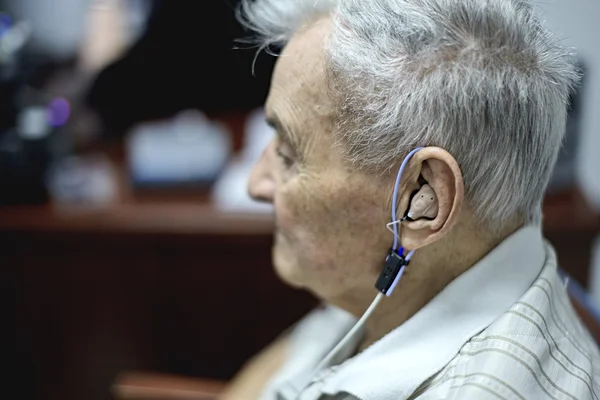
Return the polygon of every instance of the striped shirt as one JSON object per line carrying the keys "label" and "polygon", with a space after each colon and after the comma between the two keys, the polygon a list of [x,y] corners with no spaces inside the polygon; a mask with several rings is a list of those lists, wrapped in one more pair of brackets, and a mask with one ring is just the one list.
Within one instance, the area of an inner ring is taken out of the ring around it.
{"label": "striped shirt", "polygon": [[556,256],[551,246],[543,242],[539,227],[525,227],[513,234],[472,268],[454,280],[437,296],[406,322],[360,353],[355,355],[360,336],[353,338],[339,356],[336,364],[315,373],[315,366],[352,326],[356,319],[343,311],[329,306],[312,312],[299,323],[292,333],[292,347],[285,364],[265,390],[261,398],[267,400],[387,400],[412,399],[427,400],[450,399],[511,399],[600,400],[600,360],[597,346],[571,306],[565,284],[558,274]]}

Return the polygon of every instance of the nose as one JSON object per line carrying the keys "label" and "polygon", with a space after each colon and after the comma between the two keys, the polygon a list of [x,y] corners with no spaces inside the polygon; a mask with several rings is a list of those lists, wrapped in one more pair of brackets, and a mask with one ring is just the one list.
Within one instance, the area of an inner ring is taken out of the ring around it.
{"label": "nose", "polygon": [[250,176],[248,184],[248,193],[254,200],[264,202],[272,203],[275,191],[275,181],[273,177],[273,173],[274,145],[274,141],[271,141],[264,151],[254,168]]}

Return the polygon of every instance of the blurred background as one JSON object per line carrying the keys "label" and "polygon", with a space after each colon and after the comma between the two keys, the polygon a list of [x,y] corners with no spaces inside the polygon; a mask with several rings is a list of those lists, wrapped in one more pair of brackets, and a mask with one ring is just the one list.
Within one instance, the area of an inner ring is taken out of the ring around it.
{"label": "blurred background", "polygon": [[[5,319],[0,336],[6,368],[1,396],[23,399],[99,400],[128,397],[114,388],[141,372],[226,381],[250,357],[317,304],[310,296],[282,285],[271,271],[270,256],[272,222],[270,206],[253,204],[245,192],[246,176],[273,134],[264,121],[262,108],[275,58],[236,40],[248,35],[235,20],[236,0],[0,0],[0,306]],[[537,6],[539,12],[570,46],[576,47],[584,75],[581,90],[573,97],[565,143],[544,204],[545,234],[556,247],[563,268],[600,302],[600,47],[599,2],[595,0],[547,0]]]}

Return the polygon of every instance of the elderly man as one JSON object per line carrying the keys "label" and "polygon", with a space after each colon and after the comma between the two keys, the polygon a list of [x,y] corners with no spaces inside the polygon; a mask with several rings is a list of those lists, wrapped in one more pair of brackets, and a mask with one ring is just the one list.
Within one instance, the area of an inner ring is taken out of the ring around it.
{"label": "elderly man", "polygon": [[[250,362],[232,385],[226,398],[297,399],[598,399],[598,349],[574,313],[558,273],[555,252],[541,236],[541,201],[563,137],[569,92],[579,78],[572,57],[534,16],[532,6],[524,0],[259,0],[242,6],[244,21],[258,33],[263,45],[285,45],[275,70],[266,109],[276,135],[253,172],[249,185],[251,196],[274,204],[276,223],[273,262],[279,277],[291,285],[311,291],[327,305],[313,312]],[[373,284],[391,276],[400,282],[392,294],[378,285],[382,298]],[[405,250],[415,255],[407,266]],[[403,159],[406,167],[397,175]]]}

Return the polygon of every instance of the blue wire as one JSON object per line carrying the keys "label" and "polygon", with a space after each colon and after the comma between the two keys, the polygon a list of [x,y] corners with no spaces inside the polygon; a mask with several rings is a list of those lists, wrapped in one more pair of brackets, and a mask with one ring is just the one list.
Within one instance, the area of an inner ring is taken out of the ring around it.
{"label": "blue wire", "polygon": [[[422,149],[422,147],[419,147],[412,150],[406,157],[403,161],[401,165],[396,179],[393,193],[392,204],[392,222],[397,220],[396,210],[398,189],[399,187],[401,178],[405,168],[409,161],[412,156],[418,151]],[[394,230],[394,238],[393,249],[398,251],[398,229],[397,224],[393,224]]]}
{"label": "blue wire", "polygon": [[[422,146],[414,149],[406,156],[401,165],[395,182],[392,201],[392,222],[397,221],[396,209],[397,201],[397,196],[401,178],[405,168],[412,156],[418,151],[422,149]],[[398,235],[398,224],[393,224],[394,230],[394,241],[392,249],[402,256],[404,253],[404,247],[398,248],[399,244]],[[385,294],[386,296],[390,296],[393,292],[398,284],[405,270],[405,265],[403,265],[397,275],[392,284]],[[405,258],[408,262],[412,257],[415,251],[415,250],[410,250]]]}

